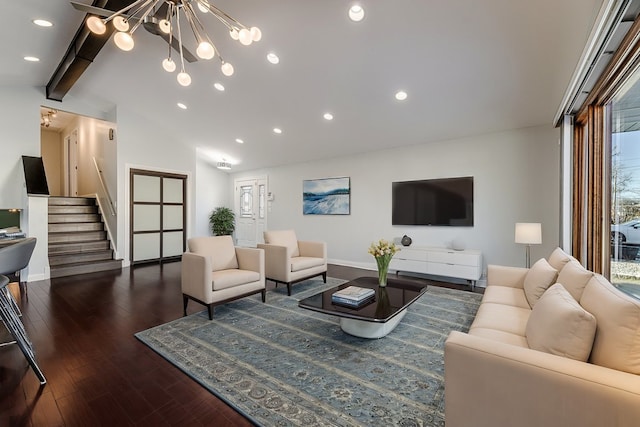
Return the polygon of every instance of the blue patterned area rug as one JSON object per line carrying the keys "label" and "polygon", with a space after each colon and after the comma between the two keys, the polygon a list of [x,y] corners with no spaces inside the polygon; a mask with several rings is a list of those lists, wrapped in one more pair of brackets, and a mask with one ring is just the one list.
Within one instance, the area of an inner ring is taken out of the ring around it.
{"label": "blue patterned area rug", "polygon": [[342,332],[335,317],[299,308],[298,300],[345,282],[329,278],[326,285],[319,279],[313,279],[294,285],[292,297],[286,296],[286,286],[267,292],[267,303],[263,304],[257,295],[216,307],[213,321],[208,320],[206,310],[139,333],[135,336],[257,425],[271,426],[444,426],[444,341],[451,330],[467,331],[479,305],[481,295],[468,292],[430,286],[425,294],[409,308],[405,317],[393,332],[381,339],[373,340],[354,337]]}

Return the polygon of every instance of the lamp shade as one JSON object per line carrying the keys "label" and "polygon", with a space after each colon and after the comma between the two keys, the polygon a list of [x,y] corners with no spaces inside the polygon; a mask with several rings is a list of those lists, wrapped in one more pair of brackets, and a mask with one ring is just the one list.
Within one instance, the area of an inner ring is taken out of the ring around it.
{"label": "lamp shade", "polygon": [[542,244],[541,223],[515,223],[515,243],[526,244]]}

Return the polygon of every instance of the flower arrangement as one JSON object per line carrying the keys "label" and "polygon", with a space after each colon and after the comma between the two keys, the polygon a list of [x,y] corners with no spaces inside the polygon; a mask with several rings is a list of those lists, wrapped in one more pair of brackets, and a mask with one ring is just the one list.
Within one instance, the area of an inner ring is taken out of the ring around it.
{"label": "flower arrangement", "polygon": [[401,249],[391,242],[389,242],[384,239],[380,239],[377,243],[373,242],[368,249],[368,253],[372,255],[376,259],[378,271],[379,286],[383,287],[386,286],[388,269],[391,260],[394,255]]}

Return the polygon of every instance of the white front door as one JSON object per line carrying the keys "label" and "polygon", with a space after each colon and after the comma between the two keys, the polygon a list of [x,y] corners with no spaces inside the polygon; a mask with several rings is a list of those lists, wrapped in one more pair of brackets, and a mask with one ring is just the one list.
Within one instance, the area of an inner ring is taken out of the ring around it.
{"label": "white front door", "polygon": [[235,180],[235,197],[234,208],[236,220],[236,238],[238,246],[254,247],[259,243],[263,242],[263,233],[266,228],[267,217],[266,196],[266,178],[253,178],[249,179]]}

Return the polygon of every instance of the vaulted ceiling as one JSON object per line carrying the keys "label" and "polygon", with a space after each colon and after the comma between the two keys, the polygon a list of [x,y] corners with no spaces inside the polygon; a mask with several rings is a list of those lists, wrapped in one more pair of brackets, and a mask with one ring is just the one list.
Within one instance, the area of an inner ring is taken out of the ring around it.
{"label": "vaulted ceiling", "polygon": [[[106,109],[134,111],[175,138],[211,154],[212,161],[224,158],[234,164],[234,171],[259,168],[436,141],[551,123],[598,13],[602,0],[471,1],[361,0],[366,16],[360,23],[350,21],[346,13],[352,2],[341,0],[217,0],[212,3],[246,25],[261,27],[263,40],[246,47],[231,39],[224,27],[208,15],[203,17],[205,27],[224,57],[236,67],[233,77],[222,76],[217,59],[185,64],[193,82],[187,89],[177,84],[175,76],[164,71],[160,65],[168,51],[165,41],[139,28],[134,35],[136,46],[131,52],[122,52],[109,40],[59,104],[53,100],[46,104],[65,111],[65,98],[82,99]],[[0,32],[4,39],[0,85],[46,86],[86,16],[64,0],[20,0],[3,5]],[[31,20],[42,17],[55,23],[51,28],[36,27]],[[280,63],[274,66],[265,59],[270,51],[279,55]],[[398,90],[405,90],[409,96],[402,103],[393,97]],[[41,58],[33,64],[21,59],[28,55]],[[224,92],[213,89],[216,82],[224,84]],[[322,117],[327,111],[335,117],[329,122]],[[177,107],[178,101],[187,105],[186,111]],[[282,129],[281,135],[273,132],[274,126]]]}

